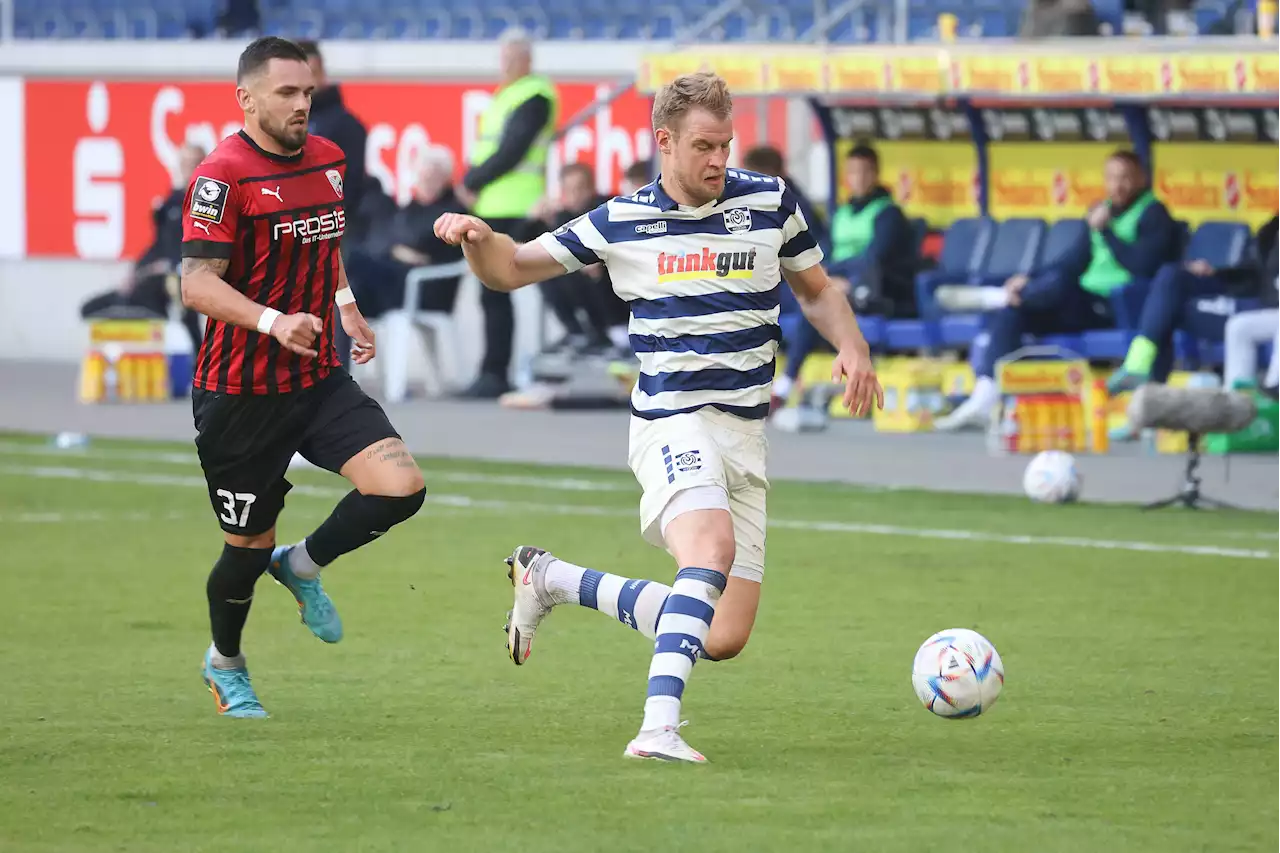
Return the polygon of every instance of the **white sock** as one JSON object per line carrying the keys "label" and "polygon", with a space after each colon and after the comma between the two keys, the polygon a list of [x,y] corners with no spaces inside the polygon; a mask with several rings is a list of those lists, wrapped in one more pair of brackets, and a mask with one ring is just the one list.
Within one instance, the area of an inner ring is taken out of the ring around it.
{"label": "white sock", "polygon": [[305,539],[294,547],[288,554],[288,567],[297,577],[305,579],[315,579],[319,574],[322,568],[317,565],[309,553],[306,546]]}
{"label": "white sock", "polygon": [[998,388],[992,377],[977,377],[974,389],[969,399],[969,403],[975,410],[985,413],[989,413],[999,398]]}
{"label": "white sock", "polygon": [[649,674],[648,691],[641,731],[678,726],[683,691],[696,660],[701,653],[714,615],[714,609],[728,578],[719,572],[701,568],[687,567],[679,571],[658,623],[658,632]]}
{"label": "white sock", "polygon": [[228,670],[244,668],[246,664],[245,656],[242,653],[234,657],[228,657],[223,655],[217,650],[216,645],[212,645],[211,664],[215,669]]}
{"label": "white sock", "polygon": [[786,400],[789,397],[794,383],[792,379],[784,374],[776,378],[773,383],[772,391],[772,395]]}
{"label": "white sock", "polygon": [[980,301],[982,306],[982,310],[991,311],[1002,309],[1009,305],[1009,293],[1002,287],[983,287],[980,291]]}
{"label": "white sock", "polygon": [[610,341],[614,346],[621,347],[630,347],[628,326],[624,325],[610,327],[607,331],[607,335]]}
{"label": "white sock", "polygon": [[599,572],[556,559],[547,568],[544,581],[546,590],[556,604],[576,604],[596,610],[629,626],[650,639],[656,639],[658,621],[664,604],[672,591],[671,587],[652,581],[627,578],[612,574]]}

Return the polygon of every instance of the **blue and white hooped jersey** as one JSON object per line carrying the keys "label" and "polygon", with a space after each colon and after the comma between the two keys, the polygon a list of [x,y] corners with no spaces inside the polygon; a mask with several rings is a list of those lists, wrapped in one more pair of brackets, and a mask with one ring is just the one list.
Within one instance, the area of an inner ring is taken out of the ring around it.
{"label": "blue and white hooped jersey", "polygon": [[632,413],[644,419],[656,419],[709,406],[749,420],[767,417],[780,330],[778,323],[782,270],[800,271],[818,264],[823,257],[791,192],[781,179],[730,168],[721,198],[697,208],[679,205],[662,190],[660,179],[627,197],[617,197],[537,240],[569,272],[601,261],[607,266],[615,292],[630,304],[629,340],[640,362],[640,374],[631,398]]}

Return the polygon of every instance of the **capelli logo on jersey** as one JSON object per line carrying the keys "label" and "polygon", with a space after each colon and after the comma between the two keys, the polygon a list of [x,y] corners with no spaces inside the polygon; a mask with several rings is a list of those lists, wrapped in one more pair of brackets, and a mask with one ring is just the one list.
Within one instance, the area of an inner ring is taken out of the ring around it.
{"label": "capelli logo on jersey", "polygon": [[704,246],[700,252],[684,253],[660,253],[657,259],[658,282],[684,281],[706,278],[711,276],[724,279],[750,279],[754,274],[757,250],[718,252]]}
{"label": "capelli logo on jersey", "polygon": [[294,219],[277,222],[273,229],[273,239],[277,240],[286,235],[292,235],[304,244],[341,237],[345,229],[345,212],[341,207],[331,211],[304,218]]}

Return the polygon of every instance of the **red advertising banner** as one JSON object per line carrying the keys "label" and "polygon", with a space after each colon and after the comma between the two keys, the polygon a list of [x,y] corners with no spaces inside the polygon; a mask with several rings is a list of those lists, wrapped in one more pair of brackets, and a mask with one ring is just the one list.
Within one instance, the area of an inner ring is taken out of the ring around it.
{"label": "red advertising banner", "polygon": [[[25,106],[27,255],[114,259],[136,257],[152,240],[151,208],[175,184],[179,149],[185,140],[197,142],[207,150],[241,127],[242,118],[231,83],[223,82],[100,82],[57,80],[26,80]],[[430,144],[443,144],[455,152],[461,174],[480,114],[493,91],[491,85],[356,81],[343,84],[344,102],[368,127],[367,168],[393,197],[406,200],[418,152]],[[622,171],[635,160],[652,157],[649,98],[631,91],[564,136],[553,151],[553,169],[571,162],[593,163],[600,192],[615,192]],[[562,124],[608,90],[608,86],[569,82],[560,86]],[[757,142],[758,110],[765,102],[743,97],[737,100],[737,156]],[[774,144],[783,147],[786,103],[780,98],[769,102],[768,125]]]}

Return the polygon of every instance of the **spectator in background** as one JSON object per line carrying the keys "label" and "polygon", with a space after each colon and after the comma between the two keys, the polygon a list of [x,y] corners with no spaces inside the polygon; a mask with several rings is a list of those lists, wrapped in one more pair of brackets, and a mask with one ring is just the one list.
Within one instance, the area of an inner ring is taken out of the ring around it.
{"label": "spectator in background", "polygon": [[[913,317],[916,313],[913,279],[916,267],[915,233],[903,213],[880,182],[878,154],[871,147],[860,144],[851,149],[846,159],[846,180],[850,195],[849,201],[835,210],[831,224],[826,266],[833,284],[844,291],[858,314],[891,317]],[[802,316],[795,332],[786,344],[786,367],[784,375],[775,382],[773,404],[775,410],[785,402],[806,358],[821,342],[818,331]]]}
{"label": "spectator in background", "polygon": [[[344,237],[352,245],[364,238],[368,230],[368,219],[362,215],[362,201],[367,177],[365,164],[367,131],[362,122],[345,107],[339,85],[329,80],[318,44],[313,40],[299,40],[297,44],[307,56],[315,87],[313,95],[308,131],[328,139],[339,146],[346,160],[345,177],[343,183],[343,206],[346,217]],[[340,323],[335,327],[335,344],[339,358],[344,367],[350,367],[350,341]]]}
{"label": "spectator in background", "polygon": [[[601,355],[613,347],[627,345],[628,306],[615,294],[603,265],[593,264],[579,271],[555,277],[540,284],[541,294],[566,332],[563,338],[544,351],[544,355]],[[536,235],[556,228],[590,211],[605,201],[595,190],[593,168],[585,163],[574,163],[563,167],[560,176],[560,197],[558,201],[543,199],[534,210],[531,231]]]}
{"label": "spectator in background", "polygon": [[[206,152],[198,146],[187,142],[178,152],[178,170],[173,188],[167,197],[157,200],[153,210],[155,236],[151,245],[137,260],[127,276],[116,289],[91,298],[82,305],[81,316],[87,318],[112,309],[124,307],[142,309],[160,318],[167,318],[171,299],[167,284],[167,277],[178,272],[181,262],[183,201],[193,172],[206,156]],[[202,336],[197,313],[186,308],[183,313],[183,322],[191,336],[193,347],[198,348]]]}
{"label": "spectator in background", "polygon": [[1108,157],[1104,171],[1107,199],[1087,211],[1088,235],[1054,266],[1031,275],[1014,275],[1001,287],[950,286],[937,288],[936,298],[940,306],[950,311],[989,310],[985,331],[974,343],[971,358],[977,379],[970,399],[935,424],[939,431],[986,426],[999,394],[993,375],[995,363],[1020,347],[1023,334],[1070,334],[1114,325],[1110,302],[1110,294],[1138,279],[1151,279],[1163,265],[1175,260],[1180,248],[1177,228],[1164,205],[1155,199],[1140,160],[1133,152],[1121,150]]}
{"label": "spectator in background", "polygon": [[[441,214],[466,212],[453,190],[454,156],[448,148],[435,144],[420,154],[412,198],[394,213],[384,227],[380,227],[361,245],[349,252],[345,261],[350,284],[366,318],[375,318],[403,306],[406,275],[414,267],[452,263],[463,259],[462,247],[445,244],[434,235],[434,222]],[[418,310],[452,312],[456,298],[460,278],[424,283],[419,296]]]}
{"label": "spectator in background", "polygon": [[637,160],[625,169],[620,182],[619,191],[619,196],[630,196],[647,185],[652,181],[652,166],[650,162]]}
{"label": "spectator in background", "polygon": [[825,250],[828,244],[828,234],[825,220],[818,216],[813,204],[795,180],[786,172],[784,158],[781,152],[775,147],[764,145],[751,148],[744,154],[743,165],[745,169],[774,177],[782,178],[795,195],[799,209],[804,216],[813,237]]}
{"label": "spectator in background", "polygon": [[[1171,263],[1160,268],[1144,301],[1138,325],[1139,334],[1132,340],[1122,367],[1109,378],[1107,388],[1112,395],[1131,390],[1148,381],[1160,355],[1170,358],[1175,327],[1187,328],[1199,339],[1220,339],[1224,333],[1226,318],[1234,313],[1235,298],[1259,298],[1274,305],[1277,273],[1277,218],[1273,217],[1259,229],[1254,244],[1254,252],[1246,263],[1232,268],[1215,269],[1202,259],[1183,264]],[[1215,297],[1228,297],[1224,305]]]}
{"label": "spectator in background", "polygon": [[[474,214],[486,220],[495,231],[507,234],[520,233],[546,191],[546,163],[557,122],[559,102],[555,86],[548,78],[532,73],[532,46],[524,33],[510,32],[503,37],[500,52],[500,85],[480,118],[478,135],[472,149],[470,167],[464,177],[459,196]],[[481,302],[485,317],[485,350],[479,376],[462,396],[494,400],[510,389],[508,378],[514,345],[514,312],[510,293],[482,287]]]}
{"label": "spectator in background", "polygon": [[329,139],[340,147],[346,160],[346,169],[343,190],[347,224],[344,238],[357,242],[364,237],[367,226],[358,216],[368,178],[366,167],[367,130],[362,121],[349,110],[344,103],[340,86],[328,78],[323,57],[316,41],[302,40],[297,42],[308,58],[315,86],[310,115],[309,132]]}
{"label": "spectator in background", "polygon": [[1025,39],[1049,38],[1073,36],[1097,36],[1100,22],[1090,0],[1027,0],[1019,28],[1019,37]]}
{"label": "spectator in background", "polygon": [[[212,21],[215,35],[220,38],[237,37],[256,37],[261,31],[261,14],[257,0],[225,0],[222,12]],[[193,38],[205,38],[208,34],[209,18],[189,20],[188,29]]]}

